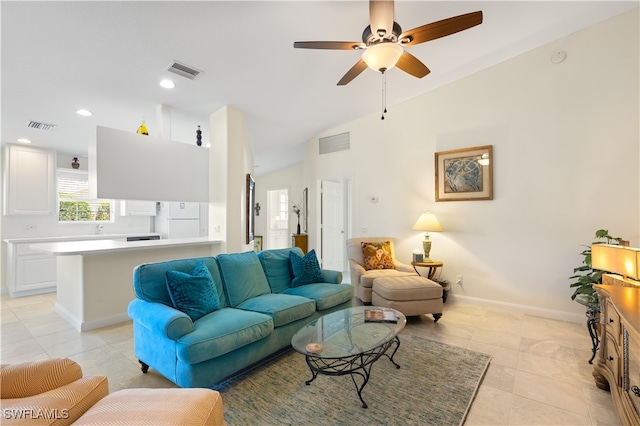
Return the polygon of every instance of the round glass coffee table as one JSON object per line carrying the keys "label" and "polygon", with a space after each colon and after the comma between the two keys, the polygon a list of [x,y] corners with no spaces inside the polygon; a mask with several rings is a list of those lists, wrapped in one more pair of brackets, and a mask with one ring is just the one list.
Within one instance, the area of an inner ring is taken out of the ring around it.
{"label": "round glass coffee table", "polygon": [[[311,370],[312,378],[305,382],[308,386],[319,374],[333,376],[350,375],[358,393],[363,409],[368,407],[362,396],[362,391],[369,379],[372,366],[382,355],[386,356],[397,368],[401,367],[392,359],[401,344],[398,335],[406,325],[406,317],[397,310],[372,306],[359,306],[331,313],[317,319],[302,328],[293,336],[291,344],[296,351],[305,355],[307,364]],[[393,319],[374,319],[374,312],[378,315],[385,313],[398,319],[394,323]],[[356,376],[362,377],[362,384],[358,385]],[[387,352],[394,346],[390,356]]]}

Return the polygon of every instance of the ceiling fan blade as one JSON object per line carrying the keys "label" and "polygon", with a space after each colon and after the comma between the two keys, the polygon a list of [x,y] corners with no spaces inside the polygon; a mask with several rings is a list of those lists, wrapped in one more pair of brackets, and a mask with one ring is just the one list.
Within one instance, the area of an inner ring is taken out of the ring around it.
{"label": "ceiling fan blade", "polygon": [[430,73],[430,70],[419,60],[416,57],[405,51],[397,62],[396,66],[402,70],[420,79]]}
{"label": "ceiling fan blade", "polygon": [[467,29],[482,23],[483,19],[482,11],[478,11],[446,19],[421,26],[407,31],[401,34],[399,38],[400,42],[403,46],[409,46],[429,41],[450,35]]}
{"label": "ceiling fan blade", "polygon": [[360,42],[329,41],[308,41],[306,42],[294,42],[294,48],[319,49],[344,50],[348,50],[363,49],[367,46],[364,43]]}
{"label": "ceiling fan blade", "polygon": [[367,68],[367,64],[361,59],[342,77],[342,79],[336,84],[340,86],[348,84],[350,82]]}
{"label": "ceiling fan blade", "polygon": [[369,6],[370,18],[370,26],[372,34],[373,34],[382,39],[391,35],[393,30],[394,18],[394,0],[370,0]]}

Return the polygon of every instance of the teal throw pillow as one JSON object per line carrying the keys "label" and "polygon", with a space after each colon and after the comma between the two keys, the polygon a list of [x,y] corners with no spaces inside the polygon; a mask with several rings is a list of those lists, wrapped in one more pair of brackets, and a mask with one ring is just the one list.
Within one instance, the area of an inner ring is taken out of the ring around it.
{"label": "teal throw pillow", "polygon": [[294,287],[314,283],[320,283],[324,282],[323,275],[314,248],[305,255],[301,256],[292,251],[289,256],[291,262],[292,270],[294,277],[290,285]]}
{"label": "teal throw pillow", "polygon": [[217,291],[211,275],[204,262],[199,261],[191,273],[187,273],[171,270],[166,272],[166,282],[168,291],[174,307],[188,315],[194,321],[209,313],[219,309],[220,303]]}

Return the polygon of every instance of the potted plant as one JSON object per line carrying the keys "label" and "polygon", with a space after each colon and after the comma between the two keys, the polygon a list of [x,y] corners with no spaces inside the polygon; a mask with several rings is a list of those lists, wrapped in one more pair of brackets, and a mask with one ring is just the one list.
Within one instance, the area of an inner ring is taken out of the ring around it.
{"label": "potted plant", "polygon": [[[568,278],[577,280],[569,286],[576,289],[570,298],[575,301],[577,296],[581,302],[588,304],[598,305],[598,298],[593,285],[602,283],[602,271],[592,269],[591,246],[586,246],[587,248],[580,253],[583,257],[583,265],[573,269],[575,274]],[[601,229],[596,231],[594,244],[620,244],[623,238],[609,236],[608,230]]]}

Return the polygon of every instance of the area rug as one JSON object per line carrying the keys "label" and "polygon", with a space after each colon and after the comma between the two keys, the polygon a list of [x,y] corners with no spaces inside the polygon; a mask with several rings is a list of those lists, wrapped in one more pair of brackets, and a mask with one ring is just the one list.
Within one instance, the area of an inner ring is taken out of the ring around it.
{"label": "area rug", "polygon": [[230,426],[247,425],[462,425],[491,359],[488,355],[405,334],[400,334],[401,346],[393,359],[402,367],[398,369],[385,357],[381,357],[373,366],[370,379],[361,394],[369,407],[363,409],[350,376],[319,376],[308,386],[304,382],[312,377],[303,355],[292,350],[257,367],[243,373],[213,387],[221,393],[225,411],[225,420]]}

